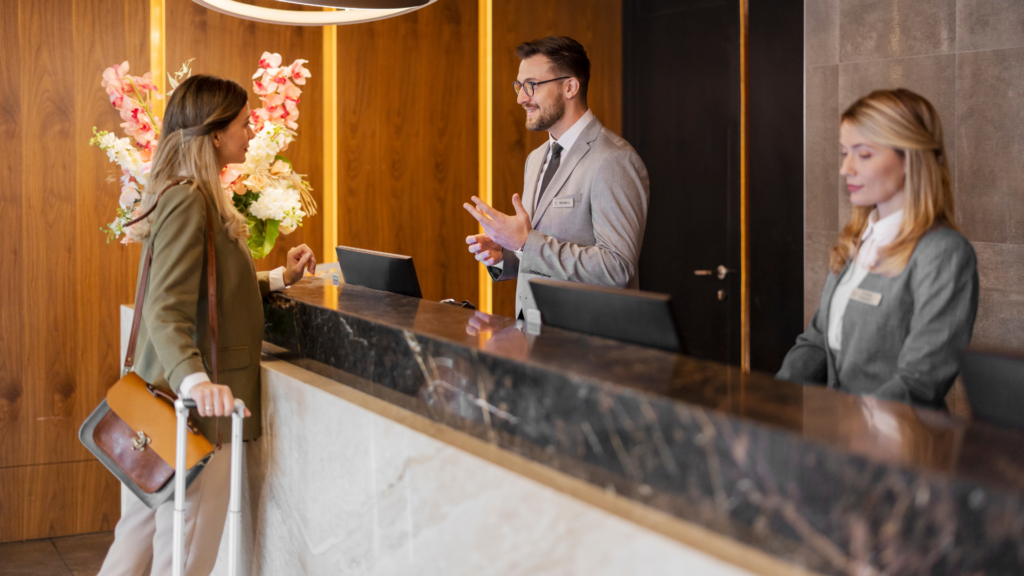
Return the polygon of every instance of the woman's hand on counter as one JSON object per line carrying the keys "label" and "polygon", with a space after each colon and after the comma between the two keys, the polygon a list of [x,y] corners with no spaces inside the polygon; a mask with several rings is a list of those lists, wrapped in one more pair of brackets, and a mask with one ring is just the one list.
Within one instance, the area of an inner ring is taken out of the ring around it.
{"label": "woman's hand on counter", "polygon": [[[193,386],[189,391],[189,397],[196,402],[199,415],[203,417],[216,416],[228,416],[232,414],[234,403],[234,396],[228,386],[204,382]],[[246,418],[252,414],[247,407],[245,411]]]}
{"label": "woman's hand on counter", "polygon": [[314,275],[316,269],[316,259],[312,250],[305,243],[289,250],[284,268],[283,277],[286,287],[298,282],[303,276],[305,270]]}

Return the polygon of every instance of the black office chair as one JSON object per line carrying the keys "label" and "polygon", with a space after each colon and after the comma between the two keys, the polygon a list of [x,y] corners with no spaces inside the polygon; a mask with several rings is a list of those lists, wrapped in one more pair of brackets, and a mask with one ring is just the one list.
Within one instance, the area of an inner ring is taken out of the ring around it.
{"label": "black office chair", "polygon": [[968,401],[975,416],[980,419],[999,425],[1020,428],[1024,428],[1024,358],[1003,354],[973,350],[961,352],[961,372]]}

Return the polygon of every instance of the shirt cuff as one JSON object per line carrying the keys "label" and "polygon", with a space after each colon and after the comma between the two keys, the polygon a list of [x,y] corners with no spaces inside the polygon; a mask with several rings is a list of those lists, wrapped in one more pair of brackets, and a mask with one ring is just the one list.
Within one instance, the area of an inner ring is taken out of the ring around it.
{"label": "shirt cuff", "polygon": [[191,388],[198,384],[205,383],[209,383],[210,381],[209,377],[206,372],[197,372],[184,377],[179,387],[179,396],[183,398],[190,398],[190,392]]}
{"label": "shirt cuff", "polygon": [[281,291],[287,288],[283,277],[284,269],[283,265],[278,267],[269,272],[269,286],[271,292]]}

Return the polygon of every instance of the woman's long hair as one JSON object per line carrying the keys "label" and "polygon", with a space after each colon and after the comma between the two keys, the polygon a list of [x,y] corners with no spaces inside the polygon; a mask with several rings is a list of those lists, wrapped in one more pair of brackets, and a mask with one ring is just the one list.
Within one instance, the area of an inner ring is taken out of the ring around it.
{"label": "woman's long hair", "polygon": [[[171,184],[183,180],[190,181],[192,188],[199,190],[212,200],[231,239],[247,238],[249,234],[245,219],[235,208],[220,184],[220,171],[212,134],[225,129],[234,121],[247,103],[248,95],[240,85],[230,80],[204,75],[196,75],[185,80],[174,91],[168,102],[161,135],[150,173],[149,183],[142,200],[142,211],[148,210],[156,201],[158,194]],[[149,236],[150,217],[136,225],[145,227],[140,236]]]}
{"label": "woman's long hair", "polygon": [[[905,162],[904,211],[897,236],[890,244],[879,250],[879,261],[872,271],[892,276],[899,274],[906,266],[920,238],[938,224],[958,231],[954,217],[954,202],[940,119],[932,104],[920,95],[905,89],[876,91],[856,101],[841,115],[841,122],[847,122],[872,141],[895,150]],[[851,219],[839,235],[838,242],[830,251],[830,269],[837,275],[857,252],[874,206],[854,206]]]}

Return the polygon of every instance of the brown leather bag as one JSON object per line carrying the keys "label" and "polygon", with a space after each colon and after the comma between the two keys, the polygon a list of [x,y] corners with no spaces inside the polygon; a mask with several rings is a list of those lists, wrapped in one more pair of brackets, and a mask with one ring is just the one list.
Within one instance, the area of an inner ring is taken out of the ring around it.
{"label": "brown leather bag", "polygon": [[[87,419],[79,431],[80,440],[120,480],[152,509],[168,500],[173,494],[174,463],[176,447],[176,419],[173,404],[177,397],[172,391],[150,385],[133,372],[135,351],[141,322],[152,254],[149,248],[143,264],[129,341],[121,378],[108,390],[106,398]],[[218,381],[216,282],[215,250],[211,210],[207,203],[206,245],[209,312],[212,343],[211,362],[214,383]],[[186,444],[187,485],[192,482],[213,455],[215,448],[200,432],[190,418]],[[134,224],[149,216],[156,207],[156,202],[153,207],[129,224]],[[176,184],[172,184],[159,194],[157,204],[164,193]]]}

